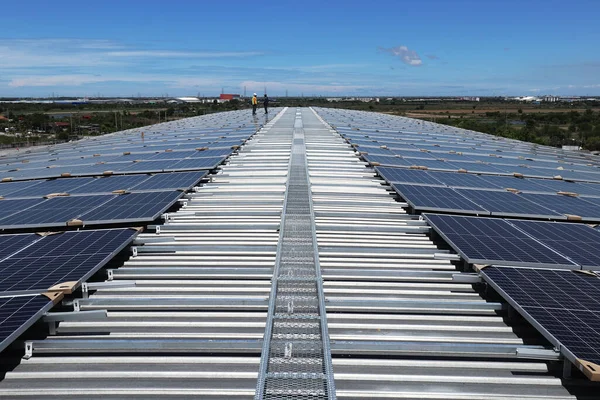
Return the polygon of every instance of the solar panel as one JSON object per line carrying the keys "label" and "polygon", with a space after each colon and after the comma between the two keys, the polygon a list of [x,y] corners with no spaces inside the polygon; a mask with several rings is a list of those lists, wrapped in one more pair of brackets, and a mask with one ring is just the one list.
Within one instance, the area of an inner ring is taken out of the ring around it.
{"label": "solar panel", "polygon": [[400,157],[386,156],[373,155],[367,154],[362,157],[368,162],[375,165],[379,164],[383,166],[397,166],[408,167],[412,165],[412,163]]}
{"label": "solar panel", "polygon": [[148,179],[132,188],[133,191],[152,190],[175,190],[179,189],[183,190],[187,190],[200,181],[203,177],[207,175],[207,171],[203,171],[199,172],[188,172],[166,173],[153,175]]}
{"label": "solar panel", "polygon": [[576,215],[581,217],[586,220],[593,221],[600,221],[600,206],[591,203],[578,198],[561,195],[531,194],[530,193],[522,193],[519,195],[526,199],[539,204],[558,213],[568,215]]}
{"label": "solar panel", "polygon": [[0,352],[2,351],[38,320],[55,304],[47,297],[43,295],[36,295],[32,296],[0,297]]}
{"label": "solar panel", "polygon": [[482,276],[498,293],[516,309],[573,363],[583,371],[590,379],[600,380],[600,372],[597,368],[600,363],[600,294],[600,279],[595,275],[572,271],[501,267],[492,266],[481,270]]}
{"label": "solar panel", "polygon": [[66,222],[106,202],[116,196],[102,195],[96,195],[92,196],[79,196],[57,197],[46,200],[23,211],[18,212],[0,219],[0,227],[7,228],[41,227],[58,226],[64,226]]}
{"label": "solar panel", "polygon": [[113,223],[120,222],[143,221],[153,221],[183,195],[183,192],[177,191],[164,191],[160,192],[130,193],[117,196],[112,200],[93,210],[80,216],[85,224]]}
{"label": "solar panel", "polygon": [[171,160],[159,160],[157,161],[143,161],[130,163],[127,165],[120,167],[115,171],[121,173],[126,172],[161,172],[174,162]]}
{"label": "solar panel", "polygon": [[532,237],[570,259],[585,268],[600,268],[600,236],[600,232],[586,225],[582,224],[551,222],[544,222],[513,220],[508,220],[509,223],[525,232]]}
{"label": "solar panel", "polygon": [[46,199],[40,198],[34,198],[30,199],[22,199],[4,200],[0,200],[0,209],[3,216],[8,216],[15,213],[22,211],[46,201]]}
{"label": "solar panel", "polygon": [[18,181],[16,182],[10,182],[0,183],[0,197],[6,197],[11,194],[22,190],[28,188],[30,188],[42,182],[43,181]]}
{"label": "solar panel", "polygon": [[536,183],[540,179],[523,178],[519,178],[512,176],[502,176],[486,175],[482,175],[481,179],[499,188],[507,189],[508,188],[524,191],[549,192],[553,192],[550,188],[540,185]]}
{"label": "solar panel", "polygon": [[92,181],[92,178],[59,178],[61,179],[47,180],[42,182],[37,185],[20,190],[11,194],[10,197],[42,197],[54,193],[69,193],[74,189],[84,186]]}
{"label": "solar panel", "polygon": [[563,216],[553,211],[538,204],[528,201],[517,194],[506,191],[463,189],[456,189],[456,191],[478,205],[489,211],[494,215],[507,216],[519,216],[542,217],[564,218]]}
{"label": "solar panel", "polygon": [[94,179],[89,183],[84,186],[72,190],[68,193],[75,194],[79,194],[84,193],[88,194],[97,193],[110,193],[116,190],[127,190],[147,180],[151,176],[147,175],[142,174],[138,175],[118,175],[107,177],[103,177]]}
{"label": "solar panel", "polygon": [[547,265],[572,268],[577,267],[574,263],[511,225],[502,219],[444,215],[426,214],[426,219],[435,230],[447,243],[469,263],[484,264],[535,265]]}
{"label": "solar panel", "polygon": [[202,158],[186,159],[175,163],[171,163],[168,167],[165,168],[165,171],[190,170],[201,170],[206,169],[208,170],[213,169],[223,161],[225,157],[208,157],[206,158]]}
{"label": "solar panel", "polygon": [[375,167],[376,171],[389,183],[396,182],[432,185],[441,185],[442,183],[436,179],[428,172],[421,170],[400,168],[386,167]]}
{"label": "solar panel", "polygon": [[466,213],[489,214],[489,212],[461,195],[451,188],[422,186],[402,184],[393,184],[392,187],[398,193],[416,210],[426,210],[445,211],[461,213]]}
{"label": "solar panel", "polygon": [[137,231],[130,229],[113,229],[111,230],[101,230],[69,232],[47,236],[30,246],[25,250],[8,257],[0,262],[0,294],[5,295],[40,293],[58,284],[62,284],[66,282],[75,282],[75,288],[91,276],[121,250],[137,235]]}
{"label": "solar panel", "polygon": [[461,187],[484,188],[489,188],[493,189],[497,188],[497,187],[487,182],[481,178],[477,175],[466,173],[438,172],[432,171],[428,173],[432,176],[432,177],[448,186],[453,187]]}
{"label": "solar panel", "polygon": [[0,260],[1,260],[31,244],[42,237],[38,235],[34,234],[18,234],[14,235],[0,235]]}
{"label": "solar panel", "polygon": [[149,154],[141,154],[137,156],[137,158],[154,161],[157,160],[167,160],[165,159],[174,160],[172,159],[180,160],[193,155],[197,152],[195,151],[173,151],[169,152],[165,152]]}

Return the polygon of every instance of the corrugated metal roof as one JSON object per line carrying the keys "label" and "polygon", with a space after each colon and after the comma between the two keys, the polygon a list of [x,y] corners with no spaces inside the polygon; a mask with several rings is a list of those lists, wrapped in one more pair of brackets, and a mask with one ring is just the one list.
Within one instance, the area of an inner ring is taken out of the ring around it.
{"label": "corrugated metal roof", "polygon": [[[573,387],[592,393],[599,387],[583,381],[570,382],[568,391],[546,361],[517,357],[517,350],[542,357],[553,354],[542,342],[519,336],[505,323],[502,304],[482,298],[470,283],[463,283],[450,252],[437,247],[428,236],[430,227],[416,216],[407,214],[391,189],[359,158],[357,152],[311,109],[286,109],[257,133],[203,187],[185,196],[185,207],[165,216],[165,224],[151,228],[136,239],[134,255],[123,266],[110,271],[107,284],[74,303],[81,317],[61,322],[52,336],[31,342],[31,358],[25,359],[0,382],[0,398],[138,398],[142,399],[217,398],[254,398],[259,374],[272,280],[280,249],[280,230],[295,137],[293,130],[301,126],[305,153],[296,155],[306,162],[326,315],[337,399],[572,399]],[[314,398],[290,386],[281,388],[275,398]],[[296,356],[299,363],[323,362],[290,350],[290,356],[271,360],[274,364]],[[86,312],[106,309],[106,317]],[[302,302],[291,304],[299,312]]]}

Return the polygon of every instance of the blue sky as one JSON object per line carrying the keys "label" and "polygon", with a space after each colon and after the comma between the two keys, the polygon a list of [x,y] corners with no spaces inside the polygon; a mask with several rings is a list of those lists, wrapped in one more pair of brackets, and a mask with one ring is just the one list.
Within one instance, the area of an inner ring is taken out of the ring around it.
{"label": "blue sky", "polygon": [[260,1],[252,0],[206,1],[102,0],[90,5],[85,1],[20,0],[2,2],[0,25],[0,96],[93,96],[218,95],[222,88],[228,93],[262,92],[265,86],[271,96],[291,95],[365,95],[430,96],[570,94],[600,95],[600,32],[598,25],[600,2],[596,0],[478,0],[360,1],[346,0]]}

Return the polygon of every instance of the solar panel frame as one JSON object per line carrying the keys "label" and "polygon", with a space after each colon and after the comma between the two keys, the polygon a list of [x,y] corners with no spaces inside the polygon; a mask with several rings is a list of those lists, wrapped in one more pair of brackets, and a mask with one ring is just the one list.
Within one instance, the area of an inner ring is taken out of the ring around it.
{"label": "solar panel frame", "polygon": [[427,214],[422,214],[429,224],[465,261],[471,264],[494,264],[524,266],[536,266],[550,268],[560,268],[579,269],[578,265],[557,252],[518,229],[502,219],[451,215]]}
{"label": "solar panel frame", "polygon": [[0,297],[0,353],[4,350],[44,315],[48,311],[55,305],[49,298],[43,295],[34,295],[32,296],[14,296]]}
{"label": "solar panel frame", "polygon": [[34,234],[13,234],[11,235],[0,235],[0,261],[13,254],[17,252],[22,250],[28,246],[41,239],[42,237],[38,235]]}
{"label": "solar panel frame", "polygon": [[587,225],[583,224],[552,222],[545,222],[521,220],[506,220],[508,223],[568,258],[583,268],[592,269],[600,269],[600,236],[600,232]]}
{"label": "solar panel frame", "polygon": [[65,226],[68,221],[72,219],[77,218],[84,213],[105,203],[115,197],[114,195],[92,195],[90,196],[78,196],[56,197],[43,201],[38,204],[16,213],[12,214],[0,219],[0,229],[12,229],[35,228]]}
{"label": "solar panel frame", "polygon": [[444,184],[436,179],[428,172],[421,170],[401,168],[387,167],[379,167],[375,167],[376,172],[389,184],[394,183],[406,183],[424,185],[440,186]]}
{"label": "solar panel frame", "polygon": [[[600,374],[596,368],[600,363],[600,350],[597,345],[600,340],[600,304],[598,300],[600,293],[600,279],[596,276],[574,271],[568,271],[496,266],[484,267],[480,272],[483,279],[571,362],[581,370],[590,378],[596,380],[600,379]],[[530,277],[535,275],[544,277],[544,287],[556,288],[561,293],[548,293],[546,288],[542,290]],[[536,290],[535,296],[541,296],[552,302],[556,307],[544,307],[535,298],[532,289]],[[573,314],[581,322],[577,327],[576,331],[570,326],[566,325],[564,321],[569,321]],[[573,294],[581,299],[568,298],[568,293],[556,284],[572,286]],[[520,273],[519,281],[515,282],[508,274]],[[588,303],[594,303],[594,309],[583,306],[583,300]],[[594,317],[593,328],[589,326],[590,317]],[[584,339],[580,339],[582,330],[588,335]],[[576,281],[576,285],[570,283],[571,280]],[[513,284],[505,284],[506,280]],[[577,316],[585,313],[585,317]],[[583,356],[582,352],[589,352]],[[590,370],[590,363],[594,364]],[[535,305],[526,305],[528,302]],[[555,300],[560,298],[560,303]]]}
{"label": "solar panel frame", "polygon": [[524,217],[549,219],[566,220],[566,216],[534,202],[529,201],[518,194],[507,191],[497,190],[488,190],[466,189],[456,188],[457,192],[488,211],[493,215],[498,216]]}
{"label": "solar panel frame", "polygon": [[92,276],[130,243],[139,234],[137,230],[129,228],[64,232],[54,235],[46,236],[24,250],[4,259],[0,263],[0,296],[35,294],[44,292],[56,285],[71,282],[69,288],[74,290]]}
{"label": "solar panel frame", "polygon": [[138,174],[133,174],[131,175],[115,175],[97,178],[95,178],[88,184],[70,191],[71,194],[81,194],[104,193],[111,193],[117,190],[127,190],[137,185],[142,183],[150,178],[150,175]]}
{"label": "solar panel frame", "polygon": [[[444,187],[425,186],[401,184],[392,184],[392,188],[402,197],[404,198],[413,209],[423,211],[436,211],[451,212],[459,214],[466,214],[489,215],[489,212],[480,206],[461,195],[452,188]],[[444,205],[440,205],[441,201],[442,198]],[[452,206],[446,207],[447,203]],[[462,203],[466,207],[461,207]]]}
{"label": "solar panel frame", "polygon": [[[94,225],[112,223],[150,222],[156,219],[176,202],[180,198],[185,194],[181,191],[154,191],[152,192],[143,192],[123,194],[118,196],[96,208],[79,216],[85,225]],[[158,201],[156,197],[160,198]],[[150,201],[153,196],[155,197]]]}
{"label": "solar panel frame", "polygon": [[157,191],[180,190],[188,190],[208,174],[208,171],[193,171],[189,172],[179,172],[155,174],[150,177],[139,184],[131,187],[131,191],[137,192],[140,191]]}

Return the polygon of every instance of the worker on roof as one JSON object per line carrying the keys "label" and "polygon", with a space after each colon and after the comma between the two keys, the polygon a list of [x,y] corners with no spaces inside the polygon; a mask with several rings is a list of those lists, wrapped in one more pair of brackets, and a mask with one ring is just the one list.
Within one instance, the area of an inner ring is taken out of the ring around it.
{"label": "worker on roof", "polygon": [[268,114],[268,107],[269,99],[266,93],[264,95],[263,102],[265,113],[266,114]]}
{"label": "worker on roof", "polygon": [[255,115],[256,115],[256,111],[258,103],[257,95],[258,94],[254,93],[251,101],[252,105],[252,114]]}

